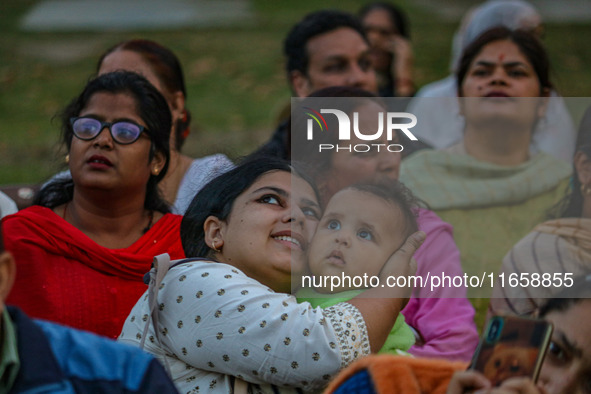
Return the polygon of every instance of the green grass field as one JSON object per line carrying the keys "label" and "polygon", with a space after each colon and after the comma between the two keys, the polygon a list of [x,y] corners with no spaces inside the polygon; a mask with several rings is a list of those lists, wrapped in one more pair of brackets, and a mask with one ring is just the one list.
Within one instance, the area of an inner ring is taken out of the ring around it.
{"label": "green grass field", "polygon": [[[64,158],[58,149],[59,125],[51,118],[78,93],[92,74],[99,54],[114,43],[133,37],[143,37],[155,40],[173,49],[184,65],[188,87],[188,106],[195,122],[184,152],[193,156],[222,151],[233,157],[244,155],[266,139],[273,127],[278,113],[289,101],[289,94],[283,70],[282,41],[289,28],[307,12],[323,7],[356,11],[363,2],[348,0],[314,2],[309,0],[272,2],[263,0],[252,1],[256,21],[238,27],[136,32],[25,33],[18,29],[19,20],[36,1],[32,0],[1,1],[0,15],[0,184],[26,183],[43,181],[56,171]],[[591,89],[591,51],[588,38],[591,34],[591,24],[563,25],[550,24],[546,26],[545,42],[553,60],[555,84],[564,96],[588,96]],[[408,11],[411,22],[416,67],[415,80],[419,86],[447,75],[450,42],[457,23],[442,18],[408,0],[397,2]],[[466,0],[455,0],[460,4],[471,4]]]}

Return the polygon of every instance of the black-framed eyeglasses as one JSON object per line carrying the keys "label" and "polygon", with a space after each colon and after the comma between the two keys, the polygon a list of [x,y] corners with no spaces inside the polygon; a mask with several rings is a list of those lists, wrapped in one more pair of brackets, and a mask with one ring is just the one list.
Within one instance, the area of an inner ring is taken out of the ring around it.
{"label": "black-framed eyeglasses", "polygon": [[69,119],[72,127],[74,135],[78,138],[87,141],[95,139],[106,126],[109,130],[114,141],[123,145],[130,144],[136,141],[140,136],[142,132],[147,131],[144,126],[139,125],[134,122],[130,121],[102,122],[94,118],[88,117],[77,117]]}

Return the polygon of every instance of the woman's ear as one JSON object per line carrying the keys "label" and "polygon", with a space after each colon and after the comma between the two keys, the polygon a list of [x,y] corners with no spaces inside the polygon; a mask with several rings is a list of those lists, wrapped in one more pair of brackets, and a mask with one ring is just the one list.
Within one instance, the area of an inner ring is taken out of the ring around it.
{"label": "woman's ear", "polygon": [[591,185],[591,161],[587,155],[581,151],[576,151],[573,162],[575,168],[578,175],[578,179],[582,185]]}
{"label": "woman's ear", "polygon": [[225,222],[218,218],[214,216],[209,216],[204,223],[204,242],[213,250],[217,253],[220,253],[223,247],[224,243],[224,236]]}
{"label": "woman's ear", "polygon": [[164,154],[160,151],[156,151],[150,163],[150,167],[152,175],[156,176],[161,172],[164,167],[166,163],[166,158]]}

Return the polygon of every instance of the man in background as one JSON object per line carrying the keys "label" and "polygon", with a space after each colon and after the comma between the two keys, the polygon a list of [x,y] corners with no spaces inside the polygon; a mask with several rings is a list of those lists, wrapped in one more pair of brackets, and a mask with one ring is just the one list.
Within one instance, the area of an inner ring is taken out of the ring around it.
{"label": "man in background", "polygon": [[[320,10],[307,15],[291,29],[284,41],[284,54],[286,58],[286,69],[287,77],[293,96],[304,97],[319,89],[335,86],[351,86],[377,93],[376,75],[371,63],[370,46],[360,21],[357,17],[346,12],[331,10]],[[288,121],[282,121],[269,140],[249,156],[271,156],[289,159]]]}

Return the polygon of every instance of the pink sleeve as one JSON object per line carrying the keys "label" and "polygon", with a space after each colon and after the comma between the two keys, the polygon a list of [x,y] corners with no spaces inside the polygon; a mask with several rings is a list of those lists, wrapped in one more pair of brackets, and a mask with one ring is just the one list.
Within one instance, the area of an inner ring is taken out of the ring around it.
{"label": "pink sleeve", "polygon": [[[469,361],[476,347],[478,340],[478,335],[474,321],[474,308],[466,297],[466,290],[463,286],[459,288],[439,287],[435,288],[432,293],[428,286],[415,289],[415,293],[402,312],[408,324],[419,333],[423,340],[414,345],[408,352],[420,357],[442,358],[461,361]],[[426,239],[415,255],[418,264],[417,275],[424,277],[438,275],[463,276],[460,260],[460,254],[453,238],[451,225],[444,222],[433,212],[426,210],[420,210],[418,218],[419,229],[426,232]]]}

